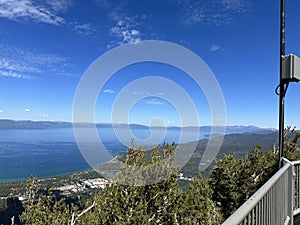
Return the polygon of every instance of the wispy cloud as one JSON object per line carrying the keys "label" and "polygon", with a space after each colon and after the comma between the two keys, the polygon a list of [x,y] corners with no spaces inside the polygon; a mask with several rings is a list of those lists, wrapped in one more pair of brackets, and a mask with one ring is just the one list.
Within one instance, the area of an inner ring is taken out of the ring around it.
{"label": "wispy cloud", "polygon": [[167,121],[168,124],[175,124],[175,121]]}
{"label": "wispy cloud", "polygon": [[126,18],[116,20],[116,25],[111,28],[110,31],[110,35],[117,38],[117,40],[118,44],[137,43],[141,41],[142,34],[141,33],[136,27],[137,27],[137,25],[134,21],[134,19],[128,17],[124,17]]}
{"label": "wispy cloud", "polygon": [[26,75],[19,73],[11,71],[8,71],[0,70],[0,77],[9,77],[14,78],[27,79],[31,79],[35,77],[28,75]]}
{"label": "wispy cloud", "polygon": [[0,113],[3,113],[4,112],[1,108],[0,111]]}
{"label": "wispy cloud", "polygon": [[140,17],[136,16],[129,16],[124,13],[127,3],[123,3],[121,4],[120,4],[116,7],[111,7],[111,11],[108,15],[108,18],[112,20],[114,22],[114,26],[109,30],[109,35],[116,38],[116,40],[112,41],[112,45],[118,44],[119,45],[130,43],[137,43],[141,41],[142,39],[142,35],[139,29]]}
{"label": "wispy cloud", "polygon": [[30,112],[30,109],[26,108],[25,110],[24,108],[24,113],[26,113]]}
{"label": "wispy cloud", "polygon": [[77,33],[83,35],[90,36],[95,33],[95,28],[89,23],[79,24],[81,23],[68,21],[64,18],[58,15],[59,13],[67,11],[73,4],[73,0],[46,0],[42,1],[22,0],[0,0],[0,17],[2,17],[19,22],[30,21],[49,24],[57,26],[61,26],[63,25],[69,28]]}
{"label": "wispy cloud", "polygon": [[113,25],[109,29],[107,33],[112,39],[107,46],[109,48],[125,44],[132,43],[136,44],[142,40],[142,33],[140,29],[141,21],[145,20],[148,17],[144,14],[140,15],[135,14],[134,16],[127,14],[130,2],[126,1],[121,1],[116,4],[111,1],[107,0],[93,0],[103,11],[106,15],[108,19],[112,21]]}
{"label": "wispy cloud", "polygon": [[251,4],[249,0],[219,0],[203,1],[181,0],[174,1],[166,0],[170,5],[180,7],[181,19],[181,23],[184,25],[205,24],[206,25],[212,24],[217,25],[226,25],[231,24],[235,22],[235,16],[239,14],[247,12],[251,8]]}
{"label": "wispy cloud", "polygon": [[132,94],[137,95],[141,95],[148,96],[151,94],[148,92],[143,92],[137,91],[133,91]]}
{"label": "wispy cloud", "polygon": [[43,4],[47,4],[54,12],[64,12],[68,10],[73,4],[73,0],[47,0],[43,2],[45,3]]}
{"label": "wispy cloud", "polygon": [[115,91],[111,89],[107,89],[103,90],[103,93],[107,93],[111,94],[115,93]]}
{"label": "wispy cloud", "polygon": [[251,3],[247,0],[221,0],[221,4],[223,5],[224,9],[230,11],[230,12],[243,13],[246,11],[248,11],[251,6]]}
{"label": "wispy cloud", "polygon": [[222,49],[219,45],[212,44],[209,49],[210,52],[213,52],[218,51]]}
{"label": "wispy cloud", "polygon": [[0,59],[0,68],[5,69],[10,71],[14,71],[31,72],[41,72],[38,69],[33,67],[29,65],[25,65],[24,61],[12,61],[11,59],[7,58],[2,58],[4,59]]}
{"label": "wispy cloud", "polygon": [[24,79],[32,79],[37,75],[43,73],[61,75],[65,75],[68,73],[64,70],[69,67],[68,63],[66,58],[55,55],[41,53],[33,50],[32,51],[28,51],[12,46],[0,44],[1,59],[0,60],[0,76],[4,77],[8,77]]}
{"label": "wispy cloud", "polygon": [[107,7],[109,5],[108,0],[94,0],[99,6],[103,7]]}
{"label": "wispy cloud", "polygon": [[96,31],[95,27],[93,27],[91,23],[78,24],[80,23],[77,22],[73,22],[75,23],[70,23],[69,26],[70,26],[72,30],[81,35],[89,36],[90,37],[94,35]]}
{"label": "wispy cloud", "polygon": [[60,1],[45,1],[45,3],[49,2],[51,4],[52,2],[52,11],[50,7],[46,7],[46,5],[38,4],[36,2],[28,0],[0,0],[0,17],[4,17],[13,20],[19,21],[24,19],[29,20],[50,24],[55,25],[60,25],[66,22],[62,17],[56,15],[56,11],[62,9],[62,3],[56,3]]}
{"label": "wispy cloud", "polygon": [[165,103],[156,99],[150,99],[146,101],[146,104],[155,105],[165,105]]}

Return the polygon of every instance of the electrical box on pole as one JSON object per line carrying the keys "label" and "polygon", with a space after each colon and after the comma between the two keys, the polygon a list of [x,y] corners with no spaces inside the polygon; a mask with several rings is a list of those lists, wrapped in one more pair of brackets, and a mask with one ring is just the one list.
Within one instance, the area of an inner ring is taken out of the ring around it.
{"label": "electrical box on pole", "polygon": [[293,54],[289,54],[291,55],[285,56],[283,57],[282,62],[282,80],[292,82],[296,82],[300,81],[300,58]]}

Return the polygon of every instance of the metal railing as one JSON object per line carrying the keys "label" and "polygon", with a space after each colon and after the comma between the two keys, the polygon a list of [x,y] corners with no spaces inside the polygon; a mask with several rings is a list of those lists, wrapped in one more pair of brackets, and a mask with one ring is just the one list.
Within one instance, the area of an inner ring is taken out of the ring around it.
{"label": "metal railing", "polygon": [[293,216],[300,213],[300,161],[291,162],[285,159],[284,158],[285,165],[275,174],[256,192],[238,209],[225,221],[224,221],[222,225],[238,225],[242,224],[253,225],[293,225]]}
{"label": "metal railing", "polygon": [[292,163],[294,167],[295,176],[294,179],[294,211],[294,215],[296,215],[300,213],[300,162],[298,161],[294,162],[292,162]]}

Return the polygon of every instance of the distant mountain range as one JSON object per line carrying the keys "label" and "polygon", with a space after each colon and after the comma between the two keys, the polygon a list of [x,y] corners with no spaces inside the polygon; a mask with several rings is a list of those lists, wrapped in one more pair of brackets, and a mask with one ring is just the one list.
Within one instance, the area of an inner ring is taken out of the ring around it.
{"label": "distant mountain range", "polygon": [[[70,122],[50,121],[36,121],[26,120],[20,121],[14,120],[2,119],[0,122],[0,130],[11,129],[22,129],[26,130],[41,129],[68,128],[72,128],[74,124]],[[241,133],[250,133],[263,134],[272,133],[278,130],[271,128],[261,128],[254,126],[226,126],[226,134]],[[109,123],[98,123],[94,124],[90,123],[76,123],[74,126],[79,128],[92,127],[96,125],[97,128],[113,128],[111,127],[120,128],[125,128],[129,126],[132,129],[148,129],[149,127],[144,125],[134,124],[126,125],[128,124],[115,124],[113,125]],[[173,127],[168,127],[168,130],[188,129],[189,130],[199,130],[203,133],[210,133],[212,126],[190,127],[177,127],[171,126]],[[223,127],[215,127],[215,133],[220,133],[223,131]],[[150,127],[153,129],[161,129],[164,127]]]}
{"label": "distant mountain range", "polygon": [[[234,152],[235,157],[243,157],[249,152],[254,149],[256,145],[260,145],[263,152],[267,151],[271,151],[278,147],[278,132],[272,132],[268,133],[241,133],[229,134],[225,135],[220,149],[215,159],[221,159],[224,154],[229,154],[230,152]],[[184,174],[191,177],[197,175],[198,171],[198,167],[200,163],[203,153],[208,143],[208,139],[202,139],[197,142],[196,148],[191,157],[189,161],[181,170]],[[210,173],[208,172],[214,164],[213,162],[207,169],[205,173]],[[189,144],[179,145],[183,148],[188,147]]]}
{"label": "distant mountain range", "polygon": [[[221,159],[224,154],[228,154],[233,151],[236,158],[245,157],[245,155],[255,148],[256,145],[260,145],[263,152],[269,151],[273,151],[277,147],[278,143],[278,132],[272,132],[266,133],[247,133],[225,134],[223,142],[218,153],[215,158],[217,160]],[[180,170],[186,177],[193,177],[198,175],[199,171],[199,166],[201,162],[201,159],[208,143],[208,138],[205,138],[195,142],[191,142],[184,144],[178,144],[179,151],[183,151],[188,153],[185,155],[181,155],[181,157],[188,157],[189,159],[187,162]],[[99,166],[98,170],[100,171],[103,176],[112,178],[120,169],[120,163],[124,160],[126,156],[126,152],[120,152],[114,159],[109,162]],[[211,164],[202,172],[204,175],[209,176],[210,170],[214,165],[214,159]],[[194,151],[191,153],[186,150],[194,147]],[[146,149],[147,150],[153,149],[149,145]],[[150,151],[147,151],[147,154],[150,154]],[[249,130],[249,128],[245,130]]]}
{"label": "distant mountain range", "polygon": [[[234,150],[235,157],[243,157],[258,144],[262,147],[262,151],[271,151],[278,146],[278,131],[275,129],[260,128],[255,126],[226,126],[226,134],[218,153],[215,159],[221,159],[223,154],[227,154]],[[201,164],[201,160],[208,143],[209,138],[215,139],[225,127],[215,127],[215,133],[209,137],[212,126],[202,126],[200,127],[168,127],[167,130],[178,130],[182,129],[195,130],[200,130],[201,134],[208,135],[198,141],[178,145],[179,149],[184,151],[192,146],[194,149],[192,153],[187,151],[189,155],[187,155],[189,161],[180,170],[185,176],[189,177],[196,176],[199,171],[199,165]],[[17,129],[31,130],[34,129],[38,130],[47,129],[72,128],[73,124],[69,122],[36,121],[24,121],[6,120],[2,119],[0,122],[0,130]],[[114,170],[118,171],[119,160],[122,161],[127,153],[123,152],[117,155],[114,160],[104,164],[98,168],[109,173],[104,175],[110,177]],[[78,123],[74,126],[81,128],[92,127],[96,125],[97,128],[112,128],[114,125],[107,123],[99,123],[95,124],[85,123]],[[118,124],[113,127],[120,128],[125,128],[129,126],[132,129],[149,129],[149,127],[143,125],[133,124],[128,125],[124,124]],[[202,174],[209,175],[209,170],[214,165],[213,161]],[[162,127],[151,127],[151,129],[162,129]],[[145,149],[150,150],[152,146],[147,146],[150,147]]]}
{"label": "distant mountain range", "polygon": [[62,122],[42,121],[32,121],[28,120],[24,121],[20,121],[3,119],[1,120],[0,121],[0,129],[23,129],[30,130],[39,129],[58,128],[63,128],[72,127],[72,123],[66,122]]}

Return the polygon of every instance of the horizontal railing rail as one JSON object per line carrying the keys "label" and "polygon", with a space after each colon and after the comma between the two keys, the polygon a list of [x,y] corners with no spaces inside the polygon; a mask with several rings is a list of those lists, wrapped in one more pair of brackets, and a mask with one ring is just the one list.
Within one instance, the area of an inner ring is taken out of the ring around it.
{"label": "horizontal railing rail", "polygon": [[284,158],[285,165],[275,174],[256,192],[238,209],[225,221],[224,221],[222,225],[238,225],[242,224],[253,225],[293,225],[293,216],[300,213],[300,161],[290,162]]}

